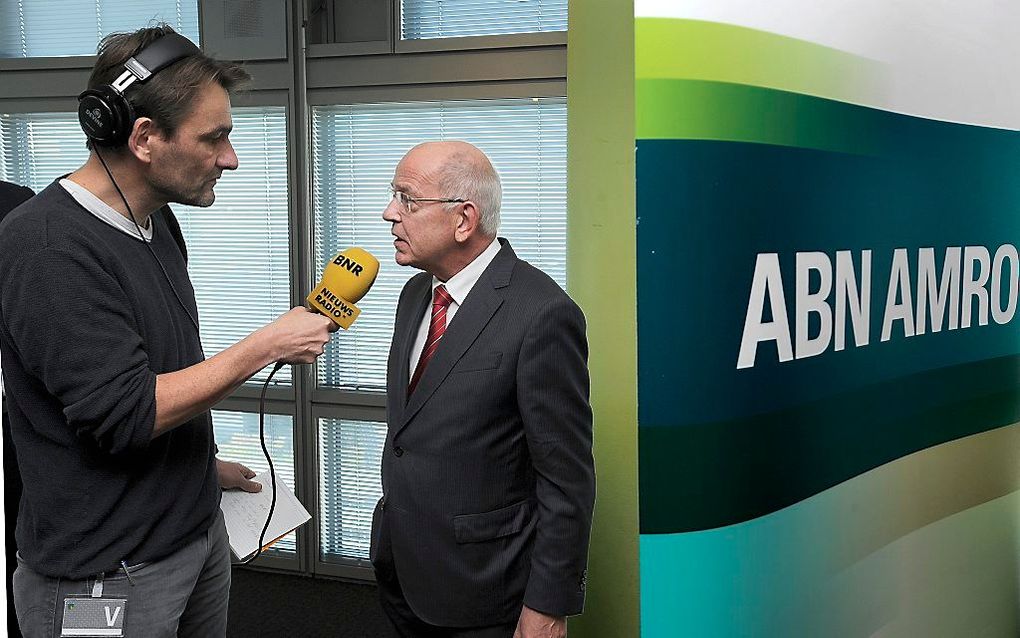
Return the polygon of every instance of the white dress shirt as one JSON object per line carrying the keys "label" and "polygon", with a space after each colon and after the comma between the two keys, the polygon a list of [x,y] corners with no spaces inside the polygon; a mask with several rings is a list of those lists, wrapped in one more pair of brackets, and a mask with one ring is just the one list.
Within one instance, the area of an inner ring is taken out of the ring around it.
{"label": "white dress shirt", "polygon": [[435,288],[442,283],[453,300],[447,310],[446,317],[446,328],[449,329],[459,307],[463,302],[484,271],[495,257],[501,247],[498,239],[493,239],[492,243],[478,256],[464,268],[444,283],[433,276],[432,280],[430,301],[422,318],[417,335],[410,353],[409,368],[409,376],[413,376],[419,359],[426,342],[431,321],[431,311]]}

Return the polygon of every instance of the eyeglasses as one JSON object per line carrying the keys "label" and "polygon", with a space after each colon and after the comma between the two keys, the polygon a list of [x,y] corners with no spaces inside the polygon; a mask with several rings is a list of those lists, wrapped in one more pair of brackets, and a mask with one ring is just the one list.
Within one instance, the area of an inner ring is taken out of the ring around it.
{"label": "eyeglasses", "polygon": [[420,207],[422,202],[431,203],[463,203],[469,200],[458,198],[438,198],[412,197],[406,193],[392,188],[389,188],[390,198],[397,201],[400,206],[401,212],[407,214],[412,212],[412,203],[416,209]]}

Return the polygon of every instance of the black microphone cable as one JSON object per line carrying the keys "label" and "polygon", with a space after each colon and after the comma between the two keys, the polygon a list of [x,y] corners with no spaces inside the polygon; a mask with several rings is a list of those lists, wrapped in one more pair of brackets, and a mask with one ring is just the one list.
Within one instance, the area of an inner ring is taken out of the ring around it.
{"label": "black microphone cable", "polygon": [[[267,531],[274,513],[277,499],[277,483],[274,465],[266,444],[264,420],[265,416],[265,396],[269,385],[273,377],[284,365],[282,361],[276,363],[263,385],[260,397],[259,410],[259,435],[261,447],[268,464],[271,476],[272,494],[270,508],[259,538],[258,545],[254,554],[238,564],[247,565],[257,558],[263,551],[265,535]],[[197,320],[192,314],[177,291],[166,269],[152,247],[150,241],[146,239],[138,222],[125,196],[116,181],[111,171],[97,147],[95,152],[127,210],[129,217],[136,227],[139,237],[146,246],[160,268],[174,295],[200,336],[200,328]]]}
{"label": "black microphone cable", "polygon": [[274,465],[266,444],[264,422],[265,411],[264,404],[266,393],[271,380],[278,370],[285,364],[281,361],[275,364],[271,372],[264,383],[260,396],[259,411],[259,423],[260,441],[263,452],[268,463],[271,477],[272,493],[270,506],[265,523],[259,537],[255,553],[240,563],[242,565],[247,565],[256,559],[263,551],[266,533],[274,513],[277,499],[277,485]]}

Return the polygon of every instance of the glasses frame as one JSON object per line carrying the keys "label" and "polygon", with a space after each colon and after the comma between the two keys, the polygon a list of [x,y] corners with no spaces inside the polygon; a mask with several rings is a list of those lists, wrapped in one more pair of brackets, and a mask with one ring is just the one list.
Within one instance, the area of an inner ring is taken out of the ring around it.
{"label": "glasses frame", "polygon": [[390,200],[396,200],[398,203],[402,212],[406,214],[411,214],[411,204],[419,205],[423,202],[430,203],[466,203],[468,200],[461,198],[441,198],[413,197],[402,191],[389,187]]}

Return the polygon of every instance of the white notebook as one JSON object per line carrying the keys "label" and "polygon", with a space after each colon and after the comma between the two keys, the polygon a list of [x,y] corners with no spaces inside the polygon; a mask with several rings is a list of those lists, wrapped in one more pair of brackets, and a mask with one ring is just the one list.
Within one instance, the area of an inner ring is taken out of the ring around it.
{"label": "white notebook", "polygon": [[[232,551],[241,560],[246,559],[258,549],[258,540],[269,512],[272,496],[272,482],[268,470],[251,479],[263,485],[263,489],[256,494],[237,489],[223,491],[220,506],[225,518],[226,529]],[[271,522],[266,532],[264,549],[268,547],[277,540],[309,520],[311,516],[283,480],[278,475],[276,480],[278,495]]]}

